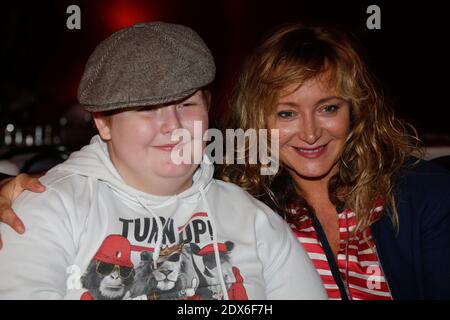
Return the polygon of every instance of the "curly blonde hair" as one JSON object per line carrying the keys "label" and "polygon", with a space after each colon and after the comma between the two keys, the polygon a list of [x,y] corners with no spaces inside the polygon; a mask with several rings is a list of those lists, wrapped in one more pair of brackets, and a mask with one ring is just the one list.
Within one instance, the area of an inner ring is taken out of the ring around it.
{"label": "curly blonde hair", "polygon": [[[275,109],[281,90],[292,84],[301,84],[324,73],[329,70],[332,75],[331,80],[340,95],[350,103],[350,113],[351,131],[338,162],[338,173],[330,179],[328,188],[331,202],[337,205],[341,205],[354,211],[357,219],[356,231],[363,231],[381,217],[383,213],[374,220],[371,214],[377,201],[382,200],[393,221],[394,226],[398,226],[398,217],[394,197],[394,176],[412,154],[420,154],[420,141],[417,137],[417,133],[412,126],[396,118],[386,102],[382,92],[366,68],[356,43],[348,34],[335,28],[329,30],[325,27],[305,26],[301,24],[292,24],[280,28],[264,41],[247,60],[232,97],[228,127],[247,129],[267,129],[266,119]],[[219,170],[221,178],[239,185],[282,215],[289,215],[291,203],[295,203],[308,206],[307,202],[303,199],[289,174],[282,166],[276,175],[260,175],[261,164],[251,164],[247,162],[243,165],[226,164]]]}

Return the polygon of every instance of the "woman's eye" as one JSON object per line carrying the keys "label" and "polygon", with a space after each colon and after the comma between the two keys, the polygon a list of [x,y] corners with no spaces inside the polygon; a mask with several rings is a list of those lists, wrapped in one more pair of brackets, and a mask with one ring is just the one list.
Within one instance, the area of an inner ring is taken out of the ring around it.
{"label": "woman's eye", "polygon": [[322,108],[322,110],[323,112],[328,113],[332,113],[336,112],[339,108],[339,106],[335,105],[329,105]]}
{"label": "woman's eye", "polygon": [[285,119],[290,118],[294,116],[294,112],[290,111],[281,111],[277,113],[277,116],[280,118]]}

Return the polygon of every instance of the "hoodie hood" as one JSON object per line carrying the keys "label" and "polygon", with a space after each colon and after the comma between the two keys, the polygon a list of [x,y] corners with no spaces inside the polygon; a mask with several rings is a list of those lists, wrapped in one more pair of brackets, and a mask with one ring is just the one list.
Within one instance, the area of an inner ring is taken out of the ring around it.
{"label": "hoodie hood", "polygon": [[73,153],[70,156],[65,162],[57,166],[53,170],[66,171],[75,174],[100,180],[106,183],[115,190],[133,201],[137,201],[136,198],[140,199],[148,205],[157,207],[162,204],[169,202],[175,198],[186,200],[197,200],[200,195],[200,187],[207,191],[213,179],[214,169],[212,162],[205,154],[201,163],[193,175],[193,183],[188,189],[178,194],[170,196],[162,196],[152,195],[136,189],[126,184],[114,166],[110,159],[106,143],[101,139],[99,135],[95,135],[91,140],[89,145],[87,145],[80,150]]}

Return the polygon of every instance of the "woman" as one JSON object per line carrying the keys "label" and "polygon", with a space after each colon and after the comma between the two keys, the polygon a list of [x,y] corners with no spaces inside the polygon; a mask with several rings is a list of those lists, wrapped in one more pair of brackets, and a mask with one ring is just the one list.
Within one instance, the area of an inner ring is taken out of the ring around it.
{"label": "woman", "polygon": [[331,299],[392,299],[450,298],[450,174],[412,157],[413,152],[420,154],[413,129],[395,118],[391,110],[387,107],[382,94],[367,71],[354,42],[342,32],[321,27],[310,27],[294,24],[279,29],[263,42],[246,63],[232,102],[232,126],[244,129],[278,129],[281,170],[274,176],[260,176],[259,165],[230,165],[223,168],[222,177],[239,185],[283,215],[309,254],[320,274]]}
{"label": "woman", "polygon": [[320,273],[330,299],[417,299],[450,298],[450,174],[412,156],[418,151],[414,130],[394,117],[391,110],[387,107],[382,94],[367,71],[355,44],[342,32],[319,27],[308,27],[295,24],[278,29],[258,47],[245,65],[232,102],[232,126],[244,129],[279,129],[281,170],[274,176],[260,176],[260,164],[232,165],[224,166],[221,171],[222,177],[243,187],[281,214],[290,225]]}

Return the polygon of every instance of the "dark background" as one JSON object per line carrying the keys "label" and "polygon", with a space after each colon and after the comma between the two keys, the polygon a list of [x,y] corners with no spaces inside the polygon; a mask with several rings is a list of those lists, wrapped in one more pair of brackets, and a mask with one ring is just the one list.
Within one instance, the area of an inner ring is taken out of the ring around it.
{"label": "dark background", "polygon": [[[215,56],[218,68],[217,79],[214,85],[215,97],[211,116],[213,127],[224,113],[228,112],[226,101],[244,58],[261,39],[277,25],[292,21],[332,22],[349,29],[358,36],[366,49],[369,66],[383,85],[388,95],[393,101],[398,115],[415,125],[426,145],[450,145],[450,128],[447,110],[449,106],[447,98],[449,69],[448,50],[449,13],[444,8],[444,1],[413,2],[409,1],[346,1],[278,0],[274,1],[238,0],[154,0],[104,0],[78,1],[49,0],[45,1],[7,1],[1,3],[0,36],[1,42],[0,67],[0,149],[3,153],[33,145],[36,127],[51,128],[50,139],[43,144],[52,145],[66,145],[76,148],[87,143],[94,132],[88,118],[76,103],[76,89],[88,56],[99,42],[115,31],[141,21],[156,20],[184,24],[193,28],[203,37]],[[71,3],[81,7],[81,30],[68,30],[66,26],[67,15],[66,10]],[[381,7],[381,30],[367,30],[366,23],[368,16],[366,10],[371,3]],[[13,124],[12,141],[5,143],[6,128],[7,124]],[[23,137],[22,141],[13,139],[19,129]],[[25,142],[26,134],[32,137],[27,146]]]}

